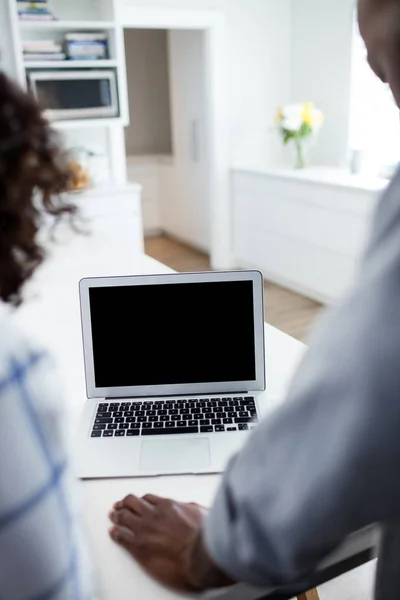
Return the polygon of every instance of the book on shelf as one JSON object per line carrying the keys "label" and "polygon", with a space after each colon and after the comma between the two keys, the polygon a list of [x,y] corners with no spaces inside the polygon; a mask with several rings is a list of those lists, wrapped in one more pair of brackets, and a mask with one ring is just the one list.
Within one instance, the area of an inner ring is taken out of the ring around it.
{"label": "book on shelf", "polygon": [[45,10],[26,10],[24,11],[18,11],[18,15],[20,16],[29,15],[34,16],[38,16],[51,15],[51,13],[49,11]]}
{"label": "book on shelf", "polygon": [[30,14],[34,14],[39,13],[37,14],[49,13],[51,12],[48,8],[46,4],[40,5],[30,5],[27,3],[22,4],[18,4],[17,9],[18,7],[18,12],[21,14],[25,13]]}
{"label": "book on shelf", "polygon": [[72,47],[79,46],[83,47],[88,46],[104,47],[108,44],[106,40],[66,40],[66,42],[65,43]]}
{"label": "book on shelf", "polygon": [[82,54],[77,53],[75,54],[69,54],[67,55],[69,60],[73,61],[74,60],[79,60],[77,61],[84,60],[92,60],[90,61],[99,60],[104,60],[108,58],[108,56],[103,54],[90,53],[86,53]]}
{"label": "book on shelf", "polygon": [[91,61],[91,62],[103,60],[103,58],[95,55],[86,55],[82,56],[76,55],[78,56],[71,57],[67,57],[67,58],[69,62],[79,61],[83,62],[84,61]]}
{"label": "book on shelf", "polygon": [[90,52],[81,53],[77,52],[75,53],[67,53],[68,58],[71,60],[99,60],[108,58],[107,54],[102,53]]}
{"label": "book on shelf", "polygon": [[65,52],[71,60],[89,60],[104,59],[108,58],[108,50],[107,35],[100,33],[89,34],[83,33],[79,34],[71,33],[65,35]]}
{"label": "book on shelf", "polygon": [[80,53],[78,54],[91,53],[96,53],[100,55],[105,54],[107,49],[106,45],[100,45],[94,44],[86,45],[76,44],[78,45],[66,44],[66,48],[69,54],[73,54]]}
{"label": "book on shelf", "polygon": [[49,2],[46,0],[39,1],[37,0],[30,1],[24,0],[17,0],[17,7],[19,11],[42,10],[49,10]]}
{"label": "book on shelf", "polygon": [[54,42],[48,41],[50,42],[30,41],[28,42],[23,42],[22,45],[24,54],[36,53],[49,54],[59,53],[63,51],[61,44],[58,44]]}
{"label": "book on shelf", "polygon": [[62,45],[52,40],[26,40],[22,42],[23,56],[25,62],[34,61],[61,61],[66,59],[66,55],[63,51]]}
{"label": "book on shelf", "polygon": [[99,42],[104,41],[102,42],[107,42],[107,34],[98,32],[90,33],[83,32],[81,33],[66,33],[65,38],[66,42]]}
{"label": "book on shelf", "polygon": [[105,58],[108,56],[103,52],[98,52],[94,50],[87,50],[84,52],[78,52],[80,51],[72,52],[66,52],[69,57],[73,58],[79,56],[85,57],[86,56],[95,56],[99,58]]}
{"label": "book on shelf", "polygon": [[52,53],[54,54],[46,53],[36,53],[24,54],[24,60],[25,62],[34,61],[62,61],[66,60],[67,57],[66,57],[65,53],[61,52],[59,53]]}
{"label": "book on shelf", "polygon": [[47,0],[34,0],[30,2],[25,0],[17,0],[17,4],[18,16],[20,20],[56,20],[49,8],[49,4]]}
{"label": "book on shelf", "polygon": [[56,45],[60,45],[58,43],[51,39],[42,39],[40,40],[24,40],[22,41],[22,45],[23,49],[37,48],[41,47],[42,48],[52,48]]}
{"label": "book on shelf", "polygon": [[18,8],[18,13],[21,14],[51,14],[49,10],[46,8],[27,8],[23,9],[19,7]]}
{"label": "book on shelf", "polygon": [[53,21],[57,19],[51,14],[44,13],[44,14],[19,13],[18,17],[20,21]]}

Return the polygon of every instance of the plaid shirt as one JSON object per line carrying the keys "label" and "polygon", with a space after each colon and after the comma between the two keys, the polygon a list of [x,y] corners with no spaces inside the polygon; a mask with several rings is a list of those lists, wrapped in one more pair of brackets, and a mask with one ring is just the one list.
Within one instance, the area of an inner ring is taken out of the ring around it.
{"label": "plaid shirt", "polygon": [[1,410],[0,427],[0,598],[6,600],[88,600],[92,598],[90,583],[91,575],[90,564],[76,517],[77,507],[72,492],[73,479],[68,469],[66,447],[62,427],[62,412],[58,386],[48,355],[32,347],[1,312],[0,314],[0,406]]}

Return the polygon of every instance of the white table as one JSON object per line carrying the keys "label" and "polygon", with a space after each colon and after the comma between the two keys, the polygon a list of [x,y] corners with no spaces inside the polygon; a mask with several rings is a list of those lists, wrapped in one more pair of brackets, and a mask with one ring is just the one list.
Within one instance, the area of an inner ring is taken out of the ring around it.
{"label": "white table", "polygon": [[[133,252],[132,246],[117,240],[115,235],[108,237],[104,231],[89,236],[73,236],[63,231],[59,237],[62,241],[52,249],[52,256],[39,270],[26,290],[26,301],[16,312],[14,316],[19,325],[40,343],[49,348],[57,363],[66,400],[71,438],[77,425],[81,409],[86,399],[79,310],[78,281],[85,276],[142,274],[172,272],[168,267],[139,252]],[[178,596],[161,588],[140,571],[137,565],[109,539],[108,532],[109,523],[107,514],[113,503],[131,492],[139,495],[150,493],[171,497],[183,501],[195,501],[206,506],[211,504],[220,477],[212,475],[101,480],[79,482],[82,491],[85,521],[98,575],[102,600],[132,600],[133,595],[139,600],[166,600]],[[302,344],[273,328],[266,325],[266,339],[268,390],[261,399],[261,408],[266,414],[282,401],[290,378],[304,351]]]}
{"label": "white table", "polygon": [[[115,235],[109,237],[103,232],[90,237],[78,236],[71,243],[69,234],[65,242],[56,247],[51,258],[39,271],[27,289],[27,301],[15,314],[14,318],[30,335],[50,349],[58,364],[67,405],[71,438],[78,421],[81,409],[86,399],[79,311],[78,281],[83,276],[119,275],[172,272],[169,268],[139,252],[133,252],[131,245],[116,241]],[[162,588],[143,573],[139,568],[119,547],[112,543],[108,535],[109,520],[107,515],[113,503],[131,492],[139,496],[148,493],[170,497],[182,501],[194,501],[206,506],[210,505],[218,485],[219,477],[215,475],[187,476],[80,481],[83,500],[83,513],[97,574],[101,600],[171,600],[180,596]],[[281,332],[266,325],[267,390],[260,399],[260,408],[265,416],[272,411],[284,400],[286,390],[294,371],[305,351],[305,346]]]}
{"label": "white table", "polygon": [[[139,568],[125,553],[110,542],[107,531],[109,524],[107,513],[113,503],[131,492],[139,496],[149,493],[172,498],[181,501],[194,501],[205,506],[210,505],[218,485],[219,475],[202,475],[200,476],[179,476],[98,480],[83,483],[86,522],[93,545],[96,565],[106,565],[100,572],[101,587],[105,600],[130,600],[134,597],[141,600],[167,600],[182,597],[161,588],[143,573]],[[268,390],[260,399],[260,408],[265,415],[282,401],[287,384],[293,371],[304,351],[302,344],[273,328],[266,325]],[[149,262],[144,258],[140,263],[148,270],[152,268],[161,273],[162,267]]]}

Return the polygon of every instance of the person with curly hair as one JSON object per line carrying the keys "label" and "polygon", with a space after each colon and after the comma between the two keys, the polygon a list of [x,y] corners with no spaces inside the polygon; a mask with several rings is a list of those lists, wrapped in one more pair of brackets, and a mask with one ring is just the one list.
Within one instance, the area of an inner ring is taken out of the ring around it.
{"label": "person with curly hair", "polygon": [[47,218],[58,220],[72,217],[76,209],[62,201],[62,193],[68,186],[67,161],[56,134],[44,118],[37,104],[0,72],[0,410],[0,597],[6,600],[54,599],[59,600],[88,600],[92,597],[90,560],[74,508],[73,479],[70,472],[62,425],[62,403],[51,357],[15,327],[10,314],[10,307],[18,307],[23,300],[23,286],[45,258],[45,250],[39,242],[38,235]]}

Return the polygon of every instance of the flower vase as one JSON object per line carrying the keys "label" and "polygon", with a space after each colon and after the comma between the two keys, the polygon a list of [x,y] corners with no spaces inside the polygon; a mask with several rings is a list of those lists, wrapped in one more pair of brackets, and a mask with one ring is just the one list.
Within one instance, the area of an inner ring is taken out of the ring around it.
{"label": "flower vase", "polygon": [[306,159],[305,154],[304,141],[300,138],[296,138],[294,139],[296,151],[296,159],[295,168],[298,169],[304,169],[306,166]]}
{"label": "flower vase", "polygon": [[302,170],[306,165],[311,142],[313,141],[323,122],[323,115],[321,111],[315,108],[314,104],[310,102],[304,102],[299,104],[288,105],[279,109],[275,117],[275,121],[277,125],[285,146],[290,143],[295,150],[296,154],[296,160],[295,167]]}

